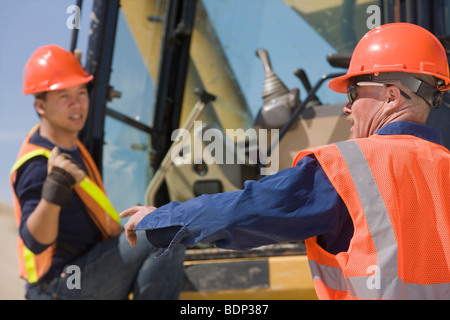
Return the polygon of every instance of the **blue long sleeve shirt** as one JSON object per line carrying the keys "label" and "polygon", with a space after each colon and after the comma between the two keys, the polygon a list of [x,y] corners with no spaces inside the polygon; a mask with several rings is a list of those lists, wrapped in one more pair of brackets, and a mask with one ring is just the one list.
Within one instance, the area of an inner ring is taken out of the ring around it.
{"label": "blue long sleeve shirt", "polygon": [[[247,181],[242,190],[210,195],[203,195],[185,202],[170,202],[144,217],[136,227],[135,230],[146,230],[147,238],[154,246],[167,248],[166,253],[178,245],[192,246],[199,242],[211,242],[222,248],[237,250],[246,250],[264,245],[285,242],[299,241],[316,236],[319,244],[330,253],[335,254],[347,250],[354,230],[347,208],[314,156],[310,155],[304,158],[294,167],[285,169],[257,181]],[[385,126],[374,133],[381,135],[412,135],[442,145],[440,132],[427,126],[404,121],[398,121]]]}

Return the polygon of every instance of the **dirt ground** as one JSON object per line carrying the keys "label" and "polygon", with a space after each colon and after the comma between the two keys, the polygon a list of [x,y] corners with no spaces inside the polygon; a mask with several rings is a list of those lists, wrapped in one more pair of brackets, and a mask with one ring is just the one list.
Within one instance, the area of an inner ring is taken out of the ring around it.
{"label": "dirt ground", "polygon": [[20,279],[18,275],[17,256],[17,229],[14,220],[14,216],[13,209],[0,201],[0,244],[1,242],[0,251],[0,300],[24,300],[24,287],[25,283],[24,280]]}

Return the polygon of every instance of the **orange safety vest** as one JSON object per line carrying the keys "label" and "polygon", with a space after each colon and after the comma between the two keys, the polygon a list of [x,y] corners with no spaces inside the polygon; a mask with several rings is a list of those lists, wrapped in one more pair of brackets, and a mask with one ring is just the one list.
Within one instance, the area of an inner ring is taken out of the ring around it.
{"label": "orange safety vest", "polygon": [[[86,178],[77,186],[74,189],[85,205],[87,212],[101,232],[104,239],[108,239],[118,235],[123,231],[118,214],[106,196],[102,180],[99,172],[95,164],[88,151],[80,141],[76,141],[81,152],[82,158],[88,172]],[[24,244],[20,236],[18,240],[19,266],[20,276],[32,283],[38,281],[50,267],[56,243],[52,245],[39,254],[32,253]],[[21,209],[19,201],[14,191],[14,186],[16,179],[17,171],[24,163],[33,158],[39,156],[44,156],[49,158],[51,151],[45,148],[30,143],[29,140],[38,127],[32,129],[23,143],[18,155],[16,163],[13,166],[10,173],[10,182],[13,189],[16,224],[19,226],[21,219]]]}
{"label": "orange safety vest", "polygon": [[295,160],[294,165],[307,154],[314,154],[334,187],[346,205],[354,225],[354,233],[349,245],[348,251],[334,255],[327,252],[317,244],[315,237],[306,240],[307,254],[317,295],[321,299],[450,299],[450,152],[442,146],[408,135],[374,135],[368,138],[350,140],[299,152]]}

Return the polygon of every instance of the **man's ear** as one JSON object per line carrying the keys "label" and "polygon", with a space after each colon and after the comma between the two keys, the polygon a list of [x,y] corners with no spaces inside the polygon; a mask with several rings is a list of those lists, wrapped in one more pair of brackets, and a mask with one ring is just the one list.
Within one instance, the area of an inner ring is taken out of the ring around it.
{"label": "man's ear", "polygon": [[399,88],[395,86],[391,86],[386,89],[385,94],[386,92],[386,98],[387,102],[384,109],[387,114],[391,113],[397,110],[401,102],[401,99],[403,99],[403,96],[402,96]]}
{"label": "man's ear", "polygon": [[36,111],[41,118],[45,113],[45,103],[43,99],[37,98],[36,98],[34,102],[34,104]]}

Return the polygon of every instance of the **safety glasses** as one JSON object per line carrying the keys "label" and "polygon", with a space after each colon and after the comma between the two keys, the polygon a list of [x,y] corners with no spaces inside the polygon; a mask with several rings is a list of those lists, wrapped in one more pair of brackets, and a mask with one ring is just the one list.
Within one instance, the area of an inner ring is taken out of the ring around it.
{"label": "safety glasses", "polygon": [[[348,100],[352,105],[354,100],[355,100],[357,95],[356,90],[356,86],[371,86],[386,87],[390,87],[395,85],[390,84],[375,82],[361,81],[352,85],[348,88],[347,93]],[[401,94],[407,99],[411,99],[411,97],[401,90],[400,89]]]}

